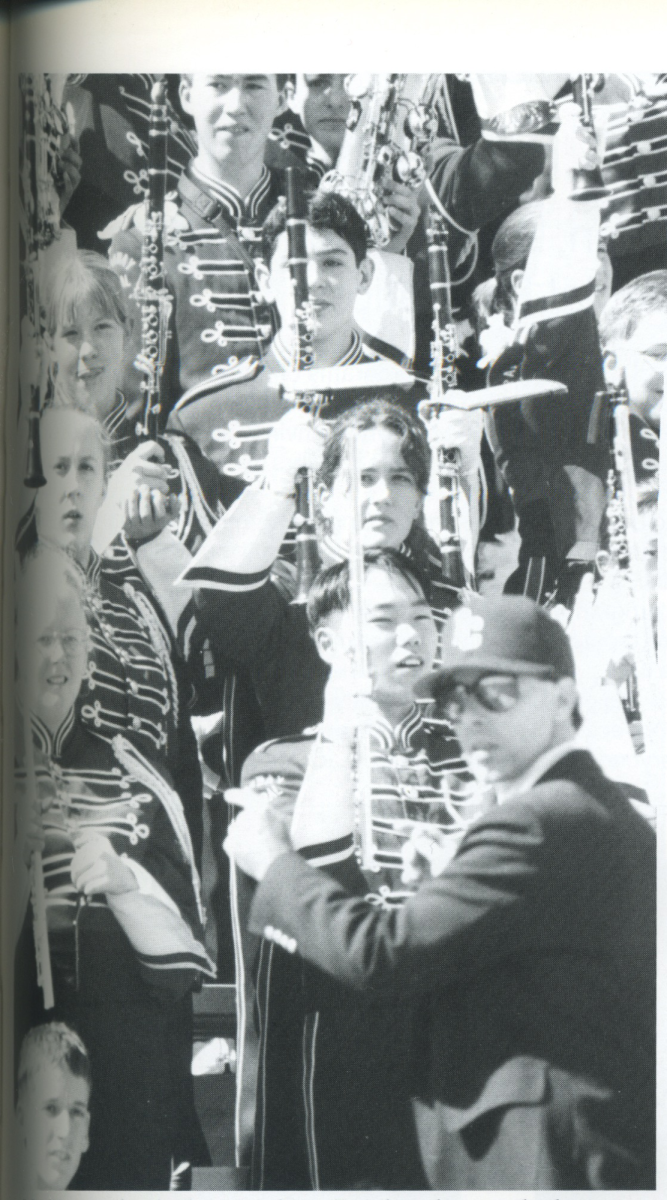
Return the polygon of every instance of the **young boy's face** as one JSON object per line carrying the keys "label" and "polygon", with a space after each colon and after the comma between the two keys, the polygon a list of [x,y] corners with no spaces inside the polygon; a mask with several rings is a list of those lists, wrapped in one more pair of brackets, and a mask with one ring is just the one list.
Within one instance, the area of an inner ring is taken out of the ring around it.
{"label": "young boy's face", "polygon": [[[365,620],[364,630],[368,656],[368,668],[372,683],[372,697],[380,704],[410,703],[416,684],[431,670],[437,647],[437,632],[431,609],[419,585],[386,568],[370,566],[365,572],[364,587]],[[333,655],[348,655],[354,644],[352,612],[333,613],[327,623],[331,634]]]}
{"label": "young boy's face", "polygon": [[82,1156],[89,1147],[89,1085],[85,1080],[72,1074],[66,1066],[42,1060],[29,1075],[19,1101],[18,1116],[24,1139],[26,1172],[34,1190],[65,1190],[75,1175]]}
{"label": "young boy's face", "polygon": [[634,333],[626,341],[619,341],[608,348],[610,356],[605,363],[605,372],[612,382],[624,383],[632,410],[641,415],[655,430],[659,429],[667,366],[667,312],[652,312],[646,314],[640,321]]}
{"label": "young boy's face", "polygon": [[268,135],[279,107],[279,94],[276,75],[209,75],[198,73],[181,81],[180,96],[183,109],[194,118],[200,154],[209,166],[213,164],[231,169],[244,167],[255,160],[262,160]]}
{"label": "young boy's face", "polygon": [[298,77],[296,99],[297,105],[300,109],[305,129],[326,151],[335,164],[344,136],[351,100],[344,88],[345,74],[307,74]]}
{"label": "young boy's face", "polygon": [[[331,229],[306,229],[306,245],[309,293],[313,308],[313,339],[316,344],[347,330],[352,334],[354,308],[357,296],[368,290],[372,276],[372,263],[366,258],[357,266],[353,250],[345,240]],[[294,295],[288,263],[289,258],[287,232],[282,232],[276,240],[268,274],[268,297],[274,300],[278,308],[282,327],[288,330],[292,327],[294,319]]]}
{"label": "young boy's face", "polygon": [[99,430],[86,414],[74,409],[60,408],[46,411],[43,419],[41,444],[42,462],[46,483],[35,495],[35,513],[37,529],[40,540],[49,542],[70,553],[86,564],[96,518],[106,491],[104,454]]}
{"label": "young boy's face", "polygon": [[88,635],[84,612],[74,592],[64,585],[49,588],[45,587],[31,599],[27,612],[20,614],[21,668],[22,688],[32,711],[53,731],[57,730],[73,706],[80,691],[87,665]]}
{"label": "young boy's face", "polygon": [[59,323],[52,340],[52,353],[60,384],[64,385],[68,398],[81,404],[86,409],[103,420],[116,400],[116,391],[122,380],[124,361],[123,355],[125,334],[122,326],[96,306],[83,302],[77,306],[70,320]]}

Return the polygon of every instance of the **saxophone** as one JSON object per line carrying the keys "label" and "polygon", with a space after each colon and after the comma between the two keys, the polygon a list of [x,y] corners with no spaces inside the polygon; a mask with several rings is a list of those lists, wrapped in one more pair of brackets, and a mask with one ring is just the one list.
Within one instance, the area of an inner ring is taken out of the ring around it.
{"label": "saxophone", "polygon": [[396,181],[417,190],[426,178],[424,159],[438,129],[438,118],[432,101],[434,76],[399,74],[370,75],[354,74],[346,78],[345,87],[351,102],[346,131],[336,167],[325,175],[319,189],[338,192],[350,199],[367,223],[376,246],[381,247],[388,243],[392,234],[384,197],[387,186]]}

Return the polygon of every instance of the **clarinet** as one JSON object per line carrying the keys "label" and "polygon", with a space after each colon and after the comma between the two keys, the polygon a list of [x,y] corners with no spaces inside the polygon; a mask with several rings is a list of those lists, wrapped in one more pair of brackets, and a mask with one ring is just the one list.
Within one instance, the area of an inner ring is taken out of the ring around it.
{"label": "clarinet", "polygon": [[[569,198],[576,201],[589,201],[605,199],[608,195],[608,190],[604,182],[600,167],[598,166],[592,169],[578,169],[573,171],[572,190]],[[594,131],[592,116],[592,94],[601,88],[604,82],[604,75],[582,74],[573,79],[573,98],[582,110],[581,124],[585,129]]]}
{"label": "clarinet", "polygon": [[428,244],[429,281],[432,302],[433,318],[432,326],[430,399],[419,403],[417,411],[426,424],[433,453],[429,496],[432,501],[429,529],[438,542],[441,553],[444,579],[460,590],[470,584],[461,551],[460,520],[460,454],[457,448],[445,448],[438,437],[438,418],[445,407],[447,392],[457,386],[456,360],[459,353],[458,339],[451,304],[451,281],[448,256],[448,231],[443,218],[432,209],[427,236]]}
{"label": "clarinet", "polygon": [[140,305],[141,317],[141,350],[134,363],[144,374],[141,389],[145,398],[143,423],[138,430],[142,437],[154,440],[160,431],[162,406],[161,387],[166,355],[172,305],[166,285],[164,267],[164,212],[167,178],[167,157],[170,122],[166,85],[163,80],[159,80],[152,86],[149,131],[147,182],[145,194],[145,221],[139,277],[134,297]]}
{"label": "clarinet", "polygon": [[[286,171],[286,228],[288,243],[288,263],[294,294],[294,333],[291,371],[305,371],[313,367],[312,324],[307,274],[306,223],[303,193],[296,168],[288,167]],[[296,559],[297,581],[293,604],[305,604],[312,584],[320,566],[314,515],[313,474],[309,468],[300,468],[296,480]],[[306,389],[295,397],[298,405],[316,415],[323,401],[321,396],[315,395],[306,400]]]}
{"label": "clarinet", "polygon": [[653,634],[649,581],[646,571],[645,556],[640,528],[637,489],[633,460],[628,402],[624,391],[611,394],[614,427],[613,446],[614,467],[610,472],[608,487],[607,523],[609,532],[609,563],[628,580],[633,598],[633,618],[631,631],[638,704],[643,728],[647,759],[658,784],[657,769],[663,736],[656,710],[659,680],[656,650]]}

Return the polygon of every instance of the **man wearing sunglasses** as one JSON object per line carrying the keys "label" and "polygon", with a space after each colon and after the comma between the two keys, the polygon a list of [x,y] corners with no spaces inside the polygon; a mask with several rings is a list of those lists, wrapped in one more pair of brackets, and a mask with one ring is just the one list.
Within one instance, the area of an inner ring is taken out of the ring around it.
{"label": "man wearing sunglasses", "polygon": [[291,850],[287,831],[261,801],[249,804],[231,828],[227,847],[241,867],[260,881],[251,911],[250,930],[277,929],[299,955],[345,984],[375,993],[385,990],[413,997],[414,1033],[412,1048],[414,1114],[425,1174],[434,1189],[652,1189],[655,1185],[655,834],[587,752],[573,744],[579,717],[572,652],[563,629],[526,597],[473,598],[470,607],[457,609],[443,631],[442,667],[426,681],[426,690],[452,722],[468,762],[494,784],[498,802],[467,829],[453,858],[436,877],[424,877],[416,893],[398,911],[387,911],[354,897]]}

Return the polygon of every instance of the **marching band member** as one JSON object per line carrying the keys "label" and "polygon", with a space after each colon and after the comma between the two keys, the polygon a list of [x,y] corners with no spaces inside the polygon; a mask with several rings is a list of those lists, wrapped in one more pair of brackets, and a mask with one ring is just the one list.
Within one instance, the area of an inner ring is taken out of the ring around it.
{"label": "marching band member", "polygon": [[[413,1006],[412,1094],[423,1168],[435,1190],[653,1188],[655,1176],[655,834],[588,754],[571,746],[578,720],[573,658],[564,630],[526,597],[473,598],[445,626],[441,665],[427,686],[456,730],[464,754],[496,789],[498,803],[469,826],[449,864],[432,879],[425,861],[421,887],[399,910],[384,911],[308,864],[293,848],[287,826],[262,796],[249,800],[231,828],[226,845],[238,866],[260,882],[251,910],[250,931],[272,939],[343,984],[376,996],[411,997]],[[342,754],[349,745],[351,694],[340,705],[336,743]],[[343,775],[336,774],[330,793],[339,804]],[[329,795],[323,775],[319,801],[325,807]]]}
{"label": "marching band member", "polygon": [[21,1143],[21,1176],[26,1200],[32,1200],[36,1191],[56,1189],[65,1191],[76,1175],[82,1156],[89,1148],[91,1073],[87,1050],[76,1033],[61,1022],[51,1022],[32,1029],[24,1038],[19,1051],[16,1113]]}
{"label": "marching band member", "polygon": [[[284,189],[283,172],[264,166],[265,143],[279,104],[282,77],[273,75],[183,75],[180,88],[181,105],[194,119],[199,151],[179,181],[177,202],[167,204],[165,270],[174,305],[172,332],[165,375],[165,415],[184,392],[210,375],[214,367],[248,357],[262,357],[275,331],[273,313],[257,293],[255,268],[262,222]],[[139,271],[141,239],[141,208],[132,208],[104,231],[111,238],[110,261],[129,292]],[[138,405],[138,377],[130,366],[136,355],[140,322],[135,323],[135,346],[129,349],[125,389],[132,413]],[[401,251],[419,215],[415,206],[404,218],[394,247]]]}
{"label": "marching band member", "polygon": [[[638,510],[637,515],[646,570],[654,637],[657,641],[658,605],[658,508],[661,411],[667,362],[667,270],[659,270],[639,277],[624,285],[607,303],[600,317],[600,333],[603,350],[603,368],[610,400],[616,392],[626,396],[629,409],[630,436]],[[619,685],[631,678],[633,653],[629,634],[635,619],[631,590],[618,563],[613,563],[613,548],[608,534],[603,542],[605,558],[609,558],[607,574],[603,566],[600,585],[583,628],[582,652],[593,653],[599,664],[601,677],[606,673]],[[654,704],[655,698],[640,698],[640,714],[645,703]],[[641,726],[630,724],[635,735],[642,733]],[[630,703],[628,707],[631,719],[636,705]],[[602,419],[609,423],[609,416],[605,413]]]}
{"label": "marching band member", "polygon": [[167,762],[186,810],[197,852],[201,850],[201,779],[195,743],[184,698],[183,667],[174,652],[169,632],[146,587],[126,580],[121,587],[91,544],[95,522],[105,494],[106,441],[102,427],[93,415],[70,408],[48,408],[42,418],[42,456],[46,484],[36,492],[30,521],[23,529],[19,548],[23,556],[37,543],[56,548],[73,559],[72,569],[80,572],[90,593],[92,652],[88,677],[78,700],[78,714],[85,726],[107,738],[121,731],[143,750]]}
{"label": "marching band member", "polygon": [[[387,399],[371,400],[342,414],[324,440],[305,413],[295,410],[285,415],[271,434],[262,482],[246,490],[221,520],[179,580],[201,590],[199,618],[208,638],[221,649],[231,664],[249,669],[262,712],[266,737],[294,735],[321,718],[323,687],[327,672],[309,637],[303,604],[291,604],[296,582],[294,566],[278,555],[295,510],[294,488],[297,471],[304,466],[317,471],[318,553],[324,566],[345,558],[349,524],[349,484],[345,455],[345,433],[352,425],[359,430],[363,507],[362,514],[364,547],[402,548],[429,579],[429,600],[440,623],[458,601],[458,593],[443,576],[440,554],[420,523],[421,505],[429,483],[430,450],[422,422]],[[460,436],[461,426],[451,430],[454,439]]]}
{"label": "marching band member", "polygon": [[[361,1187],[424,1187],[416,1154],[403,1055],[409,1017],[401,1004],[363,1003],[348,989],[332,988],[330,980],[308,971],[282,947],[269,939],[260,944],[256,968],[256,1005],[260,1035],[258,1079],[246,1067],[242,1084],[242,1107],[254,1103],[247,1091],[256,1086],[257,1104],[253,1158],[253,1187],[266,1190],[289,1186],[322,1189]],[[458,746],[448,727],[415,705],[415,686],[429,671],[437,648],[437,627],[412,560],[385,548],[365,555],[364,626],[372,690],[366,706],[371,732],[373,789],[378,812],[385,817],[413,812],[424,800],[430,822],[450,825],[452,847],[475,808],[476,798],[465,795]],[[320,572],[308,596],[308,622],[319,655],[332,669],[325,688],[323,723],[295,738],[283,738],[258,748],[244,764],[242,785],[269,795],[274,810],[291,823],[295,844],[305,858],[359,895],[382,893],[382,875],[366,879],[357,866],[353,841],[354,813],[348,802],[346,781],[354,772],[353,754],[342,751],[337,726],[352,691],[350,656],[353,640],[348,563],[343,562]],[[342,779],[341,788],[326,786],[338,797],[325,807],[320,804],[320,777]]]}
{"label": "marching band member", "polygon": [[[22,864],[37,846],[42,852],[48,934],[55,1002],[50,1015],[77,1028],[89,1052],[96,1087],[91,1098],[91,1145],[77,1183],[82,1189],[167,1189],[173,1156],[206,1156],[193,1104],[190,1064],[192,1031],[191,989],[214,970],[203,947],[198,874],[182,805],[168,778],[154,760],[121,734],[109,739],[81,723],[77,700],[89,665],[90,639],[77,570],[52,553],[39,551],[21,580],[18,632],[22,702],[27,706],[34,743],[35,796],[26,795],[26,761],[17,774],[17,802],[26,840],[17,848],[17,862]],[[30,924],[26,921],[19,949],[17,1017],[29,1027],[44,1017],[34,978],[35,955]]]}
{"label": "marching band member", "polygon": [[[199,151],[179,180],[177,197],[165,209],[165,272],[174,307],[171,344],[164,376],[164,414],[185,390],[231,356],[260,355],[273,330],[269,311],[257,300],[254,289],[254,260],[258,225],[279,197],[280,178],[263,164],[266,139],[279,106],[282,77],[275,75],[207,75],[200,73],[181,77],[180,98],[183,109],[194,121]],[[141,254],[143,208],[134,205],[103,232],[110,239],[109,260],[129,294],[138,277]],[[125,390],[132,415],[139,405],[139,377],[132,366],[139,348],[140,320],[137,312],[133,345],[128,348]]]}
{"label": "marching band member", "polygon": [[[497,463],[510,490],[518,518],[521,541],[518,566],[505,583],[505,591],[530,595],[542,602],[554,593],[569,607],[584,568],[595,559],[604,504],[604,480],[607,468],[607,449],[602,440],[589,441],[589,428],[595,395],[603,383],[600,349],[593,305],[596,297],[597,235],[586,230],[588,263],[576,227],[581,218],[599,221],[596,212],[584,213],[585,205],[555,198],[523,205],[508,217],[494,238],[493,252],[496,269],[495,309],[503,315],[496,319],[512,328],[501,332],[495,349],[487,358],[489,383],[518,378],[554,378],[568,387],[567,399],[528,401],[491,410],[486,429]],[[533,279],[541,298],[534,298],[522,308],[526,275],[538,234],[541,239],[542,280]],[[571,275],[580,272],[588,266],[588,282],[577,290]],[[557,242],[561,250],[545,261],[546,246]]]}
{"label": "marching band member", "polygon": [[[209,378],[189,390],[178,402],[169,417],[168,428],[189,435],[225,476],[251,483],[261,472],[270,426],[291,407],[269,383],[269,376],[291,370],[296,333],[294,291],[290,276],[285,209],[281,204],[271,211],[262,229],[262,258],[256,267],[259,286],[267,301],[276,304],[281,326],[262,362],[253,359]],[[353,316],[357,297],[368,292],[375,267],[368,256],[368,228],[350,201],[335,193],[316,193],[308,202],[306,240],[309,294],[313,309],[310,345],[314,367],[337,367],[381,361],[381,356],[366,346]],[[322,409],[325,419],[333,419],[359,399],[359,390],[333,394]]]}
{"label": "marching band member", "polygon": [[664,393],[664,375],[667,356],[667,270],[657,270],[638,277],[625,285],[608,300],[600,315],[600,330],[605,378],[608,384],[627,391],[631,411],[638,421],[656,432],[660,430],[661,410]]}
{"label": "marching band member", "polygon": [[[111,442],[108,493],[96,530],[96,549],[104,551],[111,542],[117,572],[133,573],[127,545],[118,534],[142,501],[142,507],[150,506],[155,532],[159,532],[166,521],[174,519],[177,538],[194,550],[224,510],[221,483],[211,466],[188,438],[160,435],[157,441],[140,440],[138,419],[128,416],[127,402],[121,389],[125,354],[132,333],[127,301],[117,275],[101,255],[82,250],[64,262],[50,282],[45,304],[46,334],[54,393],[54,404],[83,409],[99,419]],[[138,531],[135,521],[128,531],[146,538],[146,520]],[[233,490],[227,498],[228,503],[237,494]]]}

